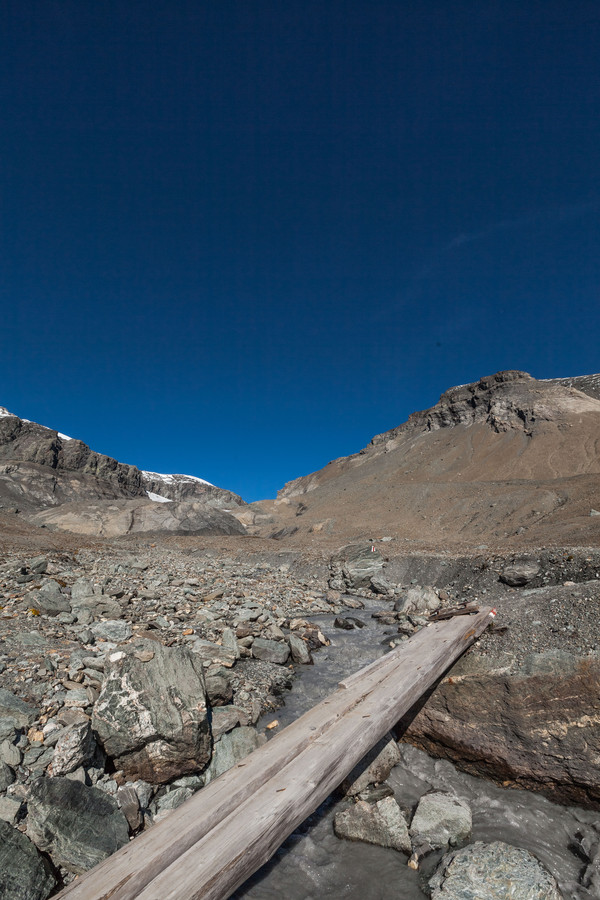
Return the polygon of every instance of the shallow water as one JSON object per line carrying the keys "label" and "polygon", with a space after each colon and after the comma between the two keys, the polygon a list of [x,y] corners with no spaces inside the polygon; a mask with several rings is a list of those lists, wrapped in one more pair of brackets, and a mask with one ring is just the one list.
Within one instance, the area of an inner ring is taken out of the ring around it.
{"label": "shallow water", "polygon": [[[598,895],[577,885],[584,863],[569,850],[569,844],[580,823],[599,823],[600,813],[559,806],[537,794],[498,787],[485,780],[466,775],[444,760],[436,760],[408,745],[401,745],[403,762],[393,770],[388,780],[401,807],[410,809],[426,791],[432,788],[452,791],[470,804],[473,816],[473,840],[501,840],[534,853],[556,877],[566,900],[597,900]],[[424,900],[423,886],[442,854],[429,858],[419,874],[406,866],[407,858],[399,852],[336,838],[333,832],[333,817],[342,802],[330,797],[281,847],[270,862],[264,866],[233,895],[236,900],[316,900],[320,898],[339,898],[345,900]],[[286,700],[286,706],[265,718],[259,725],[266,725],[275,718],[284,727],[333,691],[340,680],[383,654],[384,632],[392,630],[370,618],[372,610],[383,606],[373,602],[368,609],[348,612],[366,622],[365,629],[346,632],[334,628],[332,616],[313,617],[331,641],[331,646],[315,654],[315,666],[303,668]]]}

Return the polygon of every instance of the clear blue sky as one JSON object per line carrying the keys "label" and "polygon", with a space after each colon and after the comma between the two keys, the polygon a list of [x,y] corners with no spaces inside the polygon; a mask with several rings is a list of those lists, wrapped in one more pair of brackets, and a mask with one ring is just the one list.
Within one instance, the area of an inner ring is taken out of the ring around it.
{"label": "clear blue sky", "polygon": [[93,448],[144,468],[195,474],[254,499],[273,495],[284,482],[361,448],[375,434],[400,424],[414,409],[430,406],[446,388],[504,368],[522,368],[541,378],[600,371],[600,13],[596,0],[411,0],[101,0],[4,0],[0,38],[0,406],[84,440]]}

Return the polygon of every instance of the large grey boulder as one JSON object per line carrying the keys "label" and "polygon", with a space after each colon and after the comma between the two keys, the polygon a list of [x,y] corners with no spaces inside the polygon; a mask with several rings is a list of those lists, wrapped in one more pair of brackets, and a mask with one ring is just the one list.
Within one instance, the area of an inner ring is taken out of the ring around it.
{"label": "large grey boulder", "polygon": [[32,592],[25,597],[28,608],[34,608],[43,613],[50,616],[55,616],[62,612],[70,612],[71,606],[69,598],[61,592],[60,587],[55,580],[47,580],[38,592]]}
{"label": "large grey boulder", "polygon": [[56,885],[56,880],[48,862],[38,851],[32,842],[7,822],[0,820],[0,896],[5,900],[46,900]]}
{"label": "large grey boulder", "polygon": [[310,649],[307,643],[302,638],[292,632],[288,639],[291,653],[292,661],[297,664],[303,664],[307,665],[312,664],[313,661]]}
{"label": "large grey boulder", "polygon": [[205,774],[205,783],[207,784],[235,765],[266,742],[266,738],[258,733],[252,726],[242,726],[224,734],[215,745],[212,759],[210,765]]}
{"label": "large grey boulder", "polygon": [[382,783],[389,775],[393,767],[401,762],[402,758],[397,744],[392,735],[388,734],[376,744],[356,766],[342,783],[341,788],[348,796],[356,796],[366,789],[369,785]]}
{"label": "large grey boulder", "polygon": [[563,900],[554,878],[540,862],[527,850],[519,849],[499,841],[490,843],[477,842],[444,856],[436,872],[429,882],[432,900],[467,900],[471,898],[479,900]]}
{"label": "large grey boulder", "polygon": [[276,641],[263,638],[256,638],[252,645],[252,653],[253,657],[260,660],[277,664],[284,664],[289,660],[290,650],[288,644],[284,641]]}
{"label": "large grey boulder", "polygon": [[132,625],[128,622],[117,619],[115,620],[108,620],[96,623],[91,626],[91,630],[96,639],[101,639],[112,642],[117,643],[124,641],[131,637],[133,632]]}
{"label": "large grey boulder", "polygon": [[40,850],[48,852],[55,863],[79,875],[127,844],[129,832],[127,820],[119,808],[115,799],[97,788],[89,787],[78,781],[65,778],[42,777],[33,783],[28,801],[27,833]]}
{"label": "large grey boulder", "polygon": [[336,813],[334,820],[334,830],[337,837],[357,841],[362,841],[380,846],[394,849],[409,855],[411,851],[411,844],[406,821],[398,804],[393,797],[386,797],[374,803],[361,800],[341,812]]}
{"label": "large grey boulder", "polygon": [[516,587],[525,585],[534,579],[540,572],[540,565],[536,560],[524,559],[514,561],[514,562],[504,567],[500,576],[500,581],[510,586]]}
{"label": "large grey boulder", "polygon": [[438,595],[434,589],[430,587],[424,587],[416,586],[407,590],[395,603],[394,609],[405,614],[423,614],[435,611],[441,606],[441,601]]}
{"label": "large grey boulder", "polygon": [[340,555],[343,555],[342,572],[345,584],[350,590],[369,587],[372,577],[380,575],[384,562],[383,557],[377,549],[373,550],[371,545],[354,545],[344,549]]}
{"label": "large grey boulder", "polygon": [[151,783],[163,783],[183,775],[200,772],[211,758],[211,737],[201,659],[185,648],[167,648],[153,642],[154,657],[146,661],[121,653],[112,654],[100,695],[94,707],[92,726],[107,754],[132,779],[140,778]]}
{"label": "large grey boulder", "polygon": [[433,791],[423,796],[419,802],[411,823],[410,832],[414,844],[429,844],[433,849],[444,848],[457,845],[469,837],[472,827],[472,817],[470,808],[467,803],[450,793],[439,791]]}

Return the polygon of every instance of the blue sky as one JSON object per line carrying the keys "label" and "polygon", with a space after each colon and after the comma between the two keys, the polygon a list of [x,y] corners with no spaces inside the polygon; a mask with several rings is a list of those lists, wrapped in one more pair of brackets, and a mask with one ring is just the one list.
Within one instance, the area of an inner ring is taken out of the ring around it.
{"label": "blue sky", "polygon": [[541,378],[600,371],[600,62],[600,17],[595,0],[381,2],[377,0],[246,0],[82,3],[78,0],[9,1],[3,5],[0,86],[0,406],[84,440],[97,450],[147,469],[193,473],[252,499],[273,496],[282,483],[363,447],[373,435],[402,423],[412,411],[432,405],[446,388],[504,368],[522,368]]}

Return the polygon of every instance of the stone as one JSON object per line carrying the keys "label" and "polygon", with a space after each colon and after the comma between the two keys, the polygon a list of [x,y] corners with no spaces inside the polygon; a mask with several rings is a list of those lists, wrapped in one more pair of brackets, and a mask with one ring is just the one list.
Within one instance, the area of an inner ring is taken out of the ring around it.
{"label": "stone", "polygon": [[211,762],[205,774],[205,780],[207,784],[235,765],[252,752],[266,742],[266,738],[258,733],[255,728],[248,726],[243,726],[223,735],[215,745]]}
{"label": "stone", "polygon": [[9,785],[13,783],[15,779],[14,773],[11,767],[4,761],[0,760],[0,792],[5,791]]}
{"label": "stone", "polygon": [[41,588],[38,592],[33,592],[27,595],[25,599],[28,608],[34,608],[43,613],[50,616],[55,616],[61,613],[66,613],[70,612],[71,606],[69,598],[61,593],[60,586],[54,581],[49,579]]}
{"label": "stone", "polygon": [[0,688],[0,716],[12,718],[18,728],[27,728],[38,717],[38,710],[30,705],[26,703],[10,691],[6,689]]}
{"label": "stone", "polygon": [[188,787],[179,787],[174,789],[159,799],[156,803],[156,812],[154,817],[155,823],[164,818],[180,806],[193,795],[194,791]]}
{"label": "stone", "polygon": [[374,803],[369,803],[361,799],[341,812],[336,813],[334,820],[334,830],[337,837],[355,841],[362,841],[380,846],[397,850],[409,856],[411,849],[411,844],[406,821],[398,804],[393,797],[386,797]]}
{"label": "stone", "polygon": [[97,640],[102,639],[112,642],[117,643],[123,642],[132,636],[133,631],[131,623],[120,620],[105,620],[107,621],[97,622],[91,626],[91,630]]}
{"label": "stone", "polygon": [[56,886],[56,879],[47,860],[39,852],[30,840],[6,821],[0,820],[0,896],[5,900],[46,900]]}
{"label": "stone", "polygon": [[41,851],[48,852],[55,863],[76,874],[81,874],[125,845],[129,839],[129,830],[126,818],[118,807],[116,800],[97,788],[87,786],[79,781],[60,777],[42,777],[33,782],[28,800],[27,834]]}
{"label": "stone", "polygon": [[0,742],[5,740],[14,741],[16,734],[20,727],[17,720],[11,716],[5,716],[0,717]]}
{"label": "stone", "polygon": [[343,549],[340,555],[343,559],[342,566],[342,571],[345,584],[349,590],[369,587],[372,578],[380,575],[384,562],[382,555],[377,549],[372,550],[372,545],[352,545]]}
{"label": "stone", "polygon": [[191,648],[194,653],[203,661],[222,665],[230,669],[234,664],[236,659],[236,655],[230,648],[200,639],[196,639]]}
{"label": "stone", "polygon": [[[477,842],[444,856],[429,884],[432,900],[464,900],[468,898],[480,898],[484,900],[563,900],[554,878],[540,862],[528,851],[498,841],[490,843]],[[485,892],[481,891],[485,884]]]}
{"label": "stone", "polygon": [[472,827],[472,817],[470,808],[467,803],[450,793],[439,791],[434,791],[424,795],[419,802],[410,826],[411,838],[415,844],[428,844],[434,849],[439,849],[460,844],[470,836]]}
{"label": "stone", "polygon": [[396,602],[394,606],[394,611],[406,614],[423,614],[434,611],[440,608],[441,604],[440,598],[434,589],[430,587],[425,587],[415,586],[407,590]]}
{"label": "stone", "polygon": [[392,735],[388,733],[384,738],[379,741],[354,768],[342,783],[341,790],[349,796],[354,796],[362,792],[370,785],[384,782],[394,766],[401,762],[402,757],[397,744]]}
{"label": "stone", "polygon": [[94,595],[93,585],[86,578],[80,578],[75,581],[71,587],[71,598],[72,606],[78,606],[80,601],[88,598]]}
{"label": "stone", "polygon": [[333,624],[336,628],[344,630],[354,630],[354,624],[346,618],[338,616],[334,620]]}
{"label": "stone", "polygon": [[535,578],[540,572],[540,566],[538,562],[534,560],[522,559],[524,560],[518,560],[509,565],[504,567],[500,575],[500,581],[510,586],[516,587],[525,585]]}
{"label": "stone", "polygon": [[211,723],[213,738],[216,741],[224,734],[230,731],[238,725],[246,725],[248,716],[244,709],[234,705],[223,705],[212,710]]}
{"label": "stone", "polygon": [[397,585],[382,575],[376,575],[371,578],[370,585],[371,589],[377,594],[388,595],[394,594],[397,588]]}
{"label": "stone", "polygon": [[54,776],[67,774],[92,761],[96,748],[96,743],[92,733],[89,721],[83,723],[70,726],[62,732],[56,744],[52,764],[52,772]]}
{"label": "stone", "polygon": [[0,745],[0,760],[7,765],[14,768],[21,764],[22,754],[19,748],[15,744],[8,740],[4,740]]}
{"label": "stone", "polygon": [[17,821],[23,805],[21,800],[17,797],[3,796],[0,799],[0,820],[7,822],[14,826]]}
{"label": "stone", "polygon": [[230,676],[225,668],[218,666],[214,671],[209,670],[205,677],[205,687],[207,696],[210,702],[211,706],[222,706],[230,703],[233,697],[233,689]]}
{"label": "stone", "polygon": [[132,831],[136,831],[141,825],[143,821],[139,797],[134,785],[129,783],[119,787],[116,793],[117,802],[119,806],[126,818],[129,826]]}
{"label": "stone", "polygon": [[252,645],[252,654],[254,658],[264,661],[282,665],[288,662],[290,652],[287,642],[275,641],[263,638],[256,638]]}
{"label": "stone", "polygon": [[289,635],[288,639],[292,660],[295,664],[312,664],[313,661],[311,653],[307,643],[297,635],[293,633]]}
{"label": "stone", "polygon": [[157,643],[153,645],[155,655],[147,663],[125,654],[110,664],[98,699],[94,707],[92,726],[107,754],[130,779],[141,779],[154,783],[164,783],[182,775],[200,772],[211,758],[211,737],[201,659],[186,648],[166,648]]}

